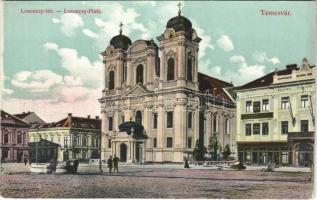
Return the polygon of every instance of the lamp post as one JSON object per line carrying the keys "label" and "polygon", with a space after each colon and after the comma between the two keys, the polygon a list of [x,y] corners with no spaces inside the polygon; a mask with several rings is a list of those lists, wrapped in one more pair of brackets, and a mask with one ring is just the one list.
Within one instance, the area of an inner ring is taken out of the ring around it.
{"label": "lamp post", "polygon": [[103,173],[102,166],[102,160],[101,162],[102,158],[102,144],[101,146],[102,142],[102,133],[103,133],[101,130],[100,134],[100,138],[99,136],[100,141],[99,144],[100,153],[99,157],[100,155],[99,160],[99,169],[100,173]]}

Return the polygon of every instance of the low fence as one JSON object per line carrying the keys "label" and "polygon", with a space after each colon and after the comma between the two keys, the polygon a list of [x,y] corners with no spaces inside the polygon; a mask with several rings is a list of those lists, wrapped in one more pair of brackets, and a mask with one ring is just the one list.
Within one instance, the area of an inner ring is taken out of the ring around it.
{"label": "low fence", "polygon": [[212,166],[227,165],[229,165],[227,166],[240,162],[237,160],[231,160],[229,161],[189,161],[189,164],[192,165],[199,165]]}

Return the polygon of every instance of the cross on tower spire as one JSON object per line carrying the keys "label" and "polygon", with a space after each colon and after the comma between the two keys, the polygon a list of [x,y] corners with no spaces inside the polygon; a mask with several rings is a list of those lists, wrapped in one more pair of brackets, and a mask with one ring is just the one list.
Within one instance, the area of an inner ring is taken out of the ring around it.
{"label": "cross on tower spire", "polygon": [[181,9],[180,8],[182,4],[179,2],[179,4],[177,5],[179,9],[178,11],[178,15],[182,14],[181,13]]}
{"label": "cross on tower spire", "polygon": [[119,25],[120,29],[119,32],[121,36],[122,32],[122,28],[123,24],[121,21]]}

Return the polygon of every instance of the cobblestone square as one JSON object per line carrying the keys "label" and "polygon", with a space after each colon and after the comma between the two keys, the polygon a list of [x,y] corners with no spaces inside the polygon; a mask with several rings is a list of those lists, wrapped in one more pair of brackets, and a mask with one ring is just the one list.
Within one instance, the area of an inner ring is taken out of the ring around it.
{"label": "cobblestone square", "polygon": [[119,174],[109,175],[106,168],[103,174],[83,172],[75,175],[30,174],[26,173],[9,175],[5,174],[1,174],[1,196],[8,198],[110,198],[241,198],[264,199],[272,198],[277,199],[304,199],[312,197],[313,187],[313,183],[304,180],[309,173],[297,172],[273,172],[251,171],[219,171],[207,169],[193,169],[169,168],[134,166],[121,166]]}

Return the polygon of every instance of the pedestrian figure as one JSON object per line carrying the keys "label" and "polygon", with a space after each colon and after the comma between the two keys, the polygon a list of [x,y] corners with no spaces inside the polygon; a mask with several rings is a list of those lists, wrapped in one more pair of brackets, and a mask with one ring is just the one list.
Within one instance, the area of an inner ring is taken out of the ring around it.
{"label": "pedestrian figure", "polygon": [[118,175],[118,168],[119,158],[115,155],[114,154],[113,162],[114,168],[114,173],[116,170]]}
{"label": "pedestrian figure", "polygon": [[189,159],[185,158],[185,163],[184,168],[190,168],[189,165],[188,160]]}
{"label": "pedestrian figure", "polygon": [[73,169],[75,174],[77,174],[78,166],[79,166],[79,162],[76,158],[73,163]]}
{"label": "pedestrian figure", "polygon": [[56,172],[56,163],[54,158],[52,158],[50,162],[50,166],[51,172],[52,174]]}
{"label": "pedestrian figure", "polygon": [[24,158],[24,164],[27,165],[28,160],[26,156]]}
{"label": "pedestrian figure", "polygon": [[113,164],[112,157],[111,155],[107,161],[108,166],[109,170],[109,174],[113,173],[112,172]]}

